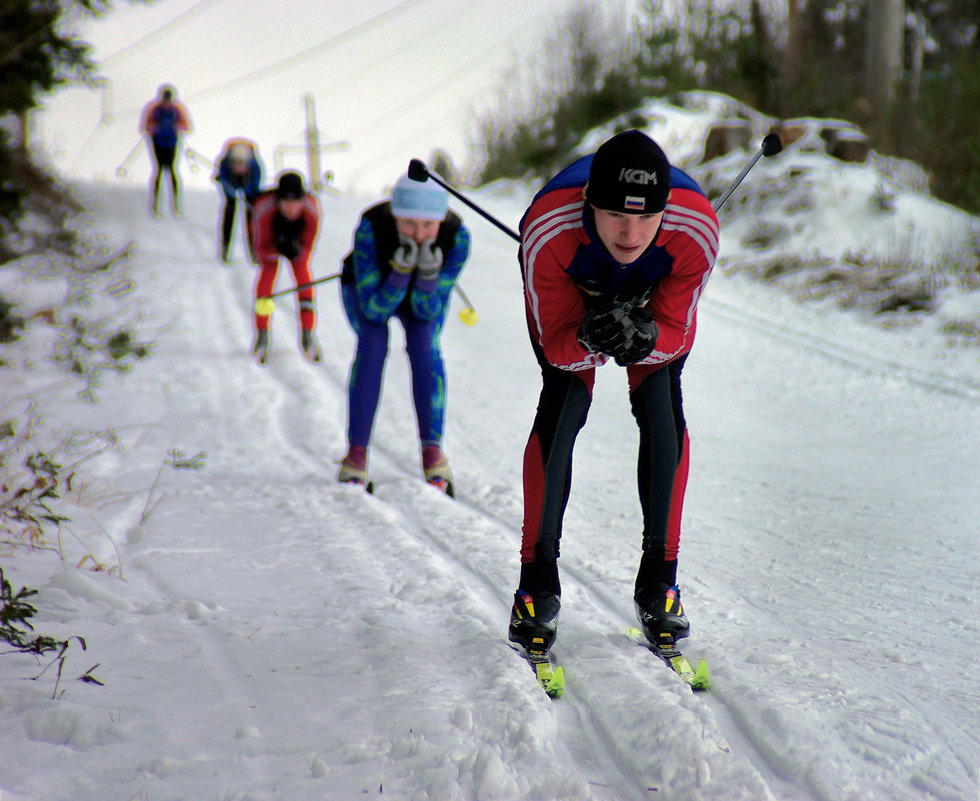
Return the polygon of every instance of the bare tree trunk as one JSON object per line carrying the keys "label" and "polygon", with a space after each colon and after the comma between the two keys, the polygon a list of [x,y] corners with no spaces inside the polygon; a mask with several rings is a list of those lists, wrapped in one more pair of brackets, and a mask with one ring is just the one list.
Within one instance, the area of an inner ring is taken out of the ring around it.
{"label": "bare tree trunk", "polygon": [[911,57],[908,98],[913,104],[918,98],[919,89],[923,65],[926,34],[924,20],[916,13],[912,32]]}
{"label": "bare tree trunk", "polygon": [[781,105],[781,113],[785,115],[786,109],[792,107],[791,99],[797,90],[800,72],[800,60],[802,56],[802,34],[800,24],[800,7],[803,0],[787,0],[786,37],[781,68],[782,72],[780,83],[782,89],[780,97]]}
{"label": "bare tree trunk", "polygon": [[904,0],[868,0],[868,28],[865,82],[865,94],[876,116],[884,113],[895,98],[897,84],[902,75],[904,48],[904,19],[905,5]]}

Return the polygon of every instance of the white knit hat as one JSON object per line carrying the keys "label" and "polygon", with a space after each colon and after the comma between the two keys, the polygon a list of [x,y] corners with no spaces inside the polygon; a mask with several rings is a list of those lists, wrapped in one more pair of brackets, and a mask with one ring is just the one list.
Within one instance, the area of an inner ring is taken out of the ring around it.
{"label": "white knit hat", "polygon": [[432,179],[421,182],[411,179],[406,172],[395,182],[391,198],[391,211],[394,216],[415,219],[436,220],[441,221],[445,218],[448,208],[448,193]]}
{"label": "white knit hat", "polygon": [[236,142],[231,145],[228,150],[229,159],[234,162],[247,162],[251,160],[252,154],[252,149],[245,142]]}

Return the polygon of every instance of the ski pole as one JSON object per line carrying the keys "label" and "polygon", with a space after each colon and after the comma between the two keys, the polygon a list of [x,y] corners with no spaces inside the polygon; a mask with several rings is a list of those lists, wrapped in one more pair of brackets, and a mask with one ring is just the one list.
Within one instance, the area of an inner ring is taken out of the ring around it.
{"label": "ski pole", "polygon": [[186,148],[185,152],[188,158],[201,164],[202,164],[210,169],[214,169],[215,165],[213,161],[205,157],[197,151],[191,148]]}
{"label": "ski pole", "polygon": [[116,172],[119,177],[125,177],[129,167],[134,159],[138,156],[139,151],[143,142],[142,136],[137,142],[123,161],[117,168]]}
{"label": "ski pole", "polygon": [[329,276],[268,295],[258,297],[255,302],[255,312],[260,315],[265,316],[271,315],[275,308],[274,299],[279,297],[324,283],[338,278],[343,274],[338,272]]}
{"label": "ski pole", "polygon": [[472,304],[457,282],[454,286],[463,301],[467,306],[459,312],[458,317],[463,324],[468,326],[472,326],[476,324],[478,320],[476,311]]}
{"label": "ski pole", "polygon": [[412,159],[409,164],[408,171],[408,177],[421,183],[430,178],[489,221],[516,241],[520,243],[520,236],[493,216],[450,186],[435,174],[429,171],[424,162],[418,159]]}
{"label": "ski pole", "polygon": [[762,156],[771,157],[782,151],[782,142],[777,133],[770,133],[764,137],[760,148],[718,199],[711,205],[715,212],[719,211],[747,174]]}

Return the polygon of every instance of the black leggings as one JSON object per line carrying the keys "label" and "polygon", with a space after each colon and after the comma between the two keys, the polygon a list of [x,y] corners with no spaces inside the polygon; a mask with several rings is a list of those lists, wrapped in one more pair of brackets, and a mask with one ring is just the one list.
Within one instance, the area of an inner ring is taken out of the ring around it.
{"label": "black leggings", "polygon": [[[524,521],[521,553],[522,573],[531,582],[536,578],[546,582],[545,591],[559,592],[554,564],[559,556],[563,517],[570,489],[574,443],[587,418],[591,403],[594,372],[590,370],[579,373],[556,368],[545,360],[539,347],[535,343],[534,350],[541,368],[543,383],[536,414],[524,455]],[[649,564],[658,566],[664,559],[675,478],[683,450],[685,427],[679,379],[686,356],[647,374],[630,395],[631,407],[641,434],[637,465],[638,488],[643,517],[643,550]]]}
{"label": "black leggings", "polygon": [[153,145],[154,157],[157,165],[153,181],[154,193],[154,199],[159,196],[160,184],[163,170],[167,170],[170,173],[171,185],[174,197],[176,197],[178,192],[178,181],[175,168],[176,147],[166,147],[155,144]]}
{"label": "black leggings", "polygon": [[[223,249],[227,250],[230,246],[237,208],[237,197],[225,195],[225,199],[222,222],[222,243]],[[245,219],[246,233],[250,254],[255,250],[252,244],[253,238],[251,222],[252,216],[252,206],[246,199],[245,204]]]}

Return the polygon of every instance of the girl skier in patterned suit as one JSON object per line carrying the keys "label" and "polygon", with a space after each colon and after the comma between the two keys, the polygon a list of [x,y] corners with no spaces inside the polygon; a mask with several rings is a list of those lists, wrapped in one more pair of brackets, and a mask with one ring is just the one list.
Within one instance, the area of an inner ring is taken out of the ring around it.
{"label": "girl skier in patterned suit", "polygon": [[446,394],[446,374],[439,341],[450,303],[450,295],[469,254],[470,236],[460,217],[448,209],[448,193],[433,181],[418,182],[403,174],[396,183],[390,199],[364,210],[355,231],[353,248],[344,261],[341,283],[342,303],[351,326],[358,338],[348,384],[348,451],[341,463],[337,481],[367,484],[367,452],[381,392],[383,371],[389,348],[389,320],[396,317],[404,328],[411,375],[424,479],[453,495],[452,474],[442,447]]}
{"label": "girl skier in patterned suit", "polygon": [[717,255],[719,231],[717,217],[695,181],[671,165],[658,145],[635,129],[613,136],[592,155],[583,157],[558,174],[538,193],[521,221],[521,258],[529,333],[543,376],[543,389],[524,457],[524,514],[520,578],[511,617],[509,639],[526,647],[547,651],[556,635],[561,598],[557,563],[564,511],[571,481],[572,450],[591,403],[595,368],[611,358],[626,368],[632,410],[639,428],[638,480],[643,519],[643,547],[634,590],[635,609],[648,640],[668,645],[689,634],[676,583],[681,511],[687,477],[689,445],[681,398],[680,373],[695,336],[696,308]]}

